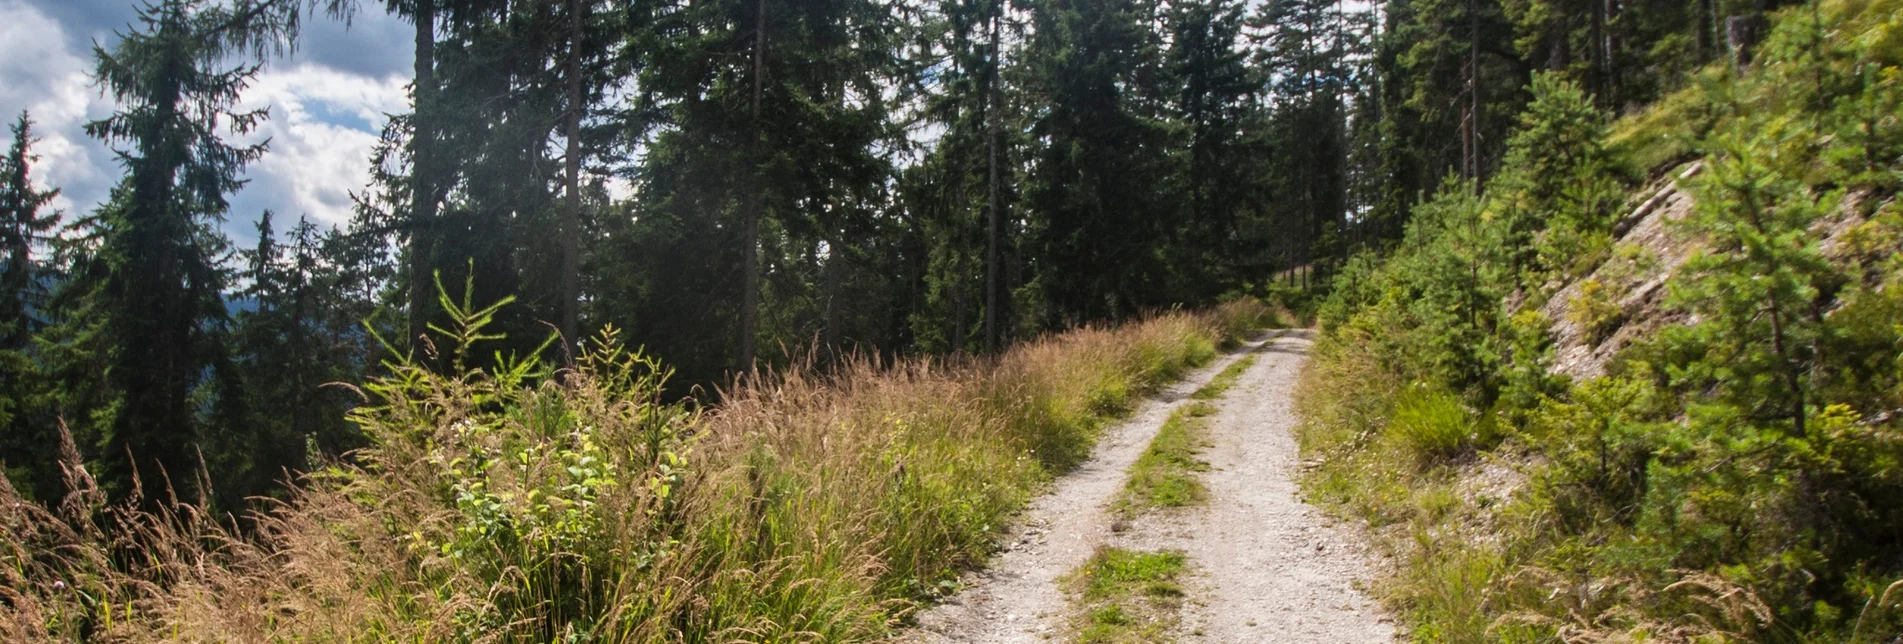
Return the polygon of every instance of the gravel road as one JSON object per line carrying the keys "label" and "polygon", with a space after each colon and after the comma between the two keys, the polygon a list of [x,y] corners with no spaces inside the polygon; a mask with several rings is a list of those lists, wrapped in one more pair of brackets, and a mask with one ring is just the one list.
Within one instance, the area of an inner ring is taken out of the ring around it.
{"label": "gravel road", "polygon": [[[1090,460],[1057,483],[1051,493],[1034,501],[989,568],[966,575],[963,590],[919,616],[919,627],[899,637],[898,642],[1043,643],[1062,637],[1066,600],[1056,580],[1083,562],[1099,545],[1184,551],[1195,571],[1187,584],[1188,600],[1179,641],[1229,644],[1394,642],[1398,637],[1391,620],[1355,584],[1371,574],[1370,556],[1354,531],[1332,525],[1319,510],[1301,501],[1295,478],[1299,472],[1298,450],[1291,434],[1296,422],[1290,397],[1310,345],[1310,332],[1294,330],[1255,342],[1195,372],[1141,405],[1132,417],[1107,429]],[[1211,445],[1201,456],[1213,466],[1202,478],[1210,491],[1208,505],[1146,515],[1113,532],[1109,507],[1131,466],[1169,415],[1194,390],[1251,349],[1261,356],[1219,402],[1208,426]]]}

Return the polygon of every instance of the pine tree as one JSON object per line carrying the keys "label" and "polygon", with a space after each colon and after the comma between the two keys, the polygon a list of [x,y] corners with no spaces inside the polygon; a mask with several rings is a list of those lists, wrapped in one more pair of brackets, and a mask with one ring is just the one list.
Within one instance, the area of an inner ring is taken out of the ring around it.
{"label": "pine tree", "polygon": [[[842,287],[855,266],[878,256],[890,223],[877,217],[892,170],[887,151],[898,146],[901,134],[887,114],[886,89],[901,83],[896,18],[885,6],[865,0],[794,3],[731,0],[723,2],[659,2],[640,8],[633,53],[645,61],[639,83],[645,95],[636,126],[653,136],[640,167],[647,207],[660,210],[642,219],[677,222],[723,243],[688,262],[729,280],[731,285],[681,296],[698,301],[691,307],[730,327],[728,368],[750,369],[759,343],[801,346],[815,336],[837,337],[849,290]],[[681,338],[677,344],[711,346],[712,340]],[[637,338],[645,333],[642,322],[630,325]],[[663,280],[700,279],[667,274]],[[703,322],[694,335],[711,331]]]}
{"label": "pine tree", "polygon": [[42,399],[49,391],[31,339],[44,323],[47,282],[52,276],[45,259],[35,255],[59,221],[59,212],[41,212],[58,194],[58,189],[38,190],[31,181],[31,165],[38,159],[31,149],[35,141],[30,117],[23,111],[12,127],[13,141],[5,157],[0,157],[0,251],[5,251],[5,264],[0,266],[0,469],[31,498],[48,498],[56,494],[57,473],[43,456],[48,424]]}
{"label": "pine tree", "polygon": [[1679,350],[1676,354],[1705,356],[1677,368],[1674,379],[1689,389],[1710,391],[1760,425],[1781,425],[1788,434],[1803,437],[1817,401],[1810,396],[1824,321],[1818,306],[1820,286],[1844,282],[1822,253],[1811,227],[1814,220],[1834,209],[1840,193],[1817,193],[1800,183],[1765,152],[1780,128],[1752,123],[1739,128],[1761,126],[1758,132],[1722,132],[1709,143],[1716,154],[1708,160],[1708,169],[1693,186],[1695,209],[1683,225],[1709,239],[1709,245],[1684,264],[1685,277],[1673,285],[1670,302],[1703,318],[1705,323],[1671,332],[1668,342],[1696,349]]}
{"label": "pine tree", "polygon": [[1520,126],[1509,143],[1506,164],[1510,169],[1498,178],[1500,188],[1494,191],[1501,203],[1514,270],[1530,272],[1526,283],[1537,286],[1549,276],[1563,273],[1583,258],[1603,257],[1610,246],[1614,211],[1622,195],[1622,172],[1605,146],[1609,126],[1609,116],[1597,109],[1579,86],[1552,72],[1537,74],[1532,85],[1533,100],[1520,118]]}
{"label": "pine tree", "polygon": [[1248,136],[1248,130],[1261,121],[1257,90],[1260,79],[1249,66],[1247,52],[1243,49],[1244,4],[1225,0],[1173,4],[1167,16],[1171,39],[1166,52],[1169,77],[1181,87],[1171,104],[1171,114],[1186,132],[1182,162],[1174,169],[1181,177],[1171,188],[1182,191],[1186,206],[1179,243],[1168,251],[1169,262],[1181,273],[1171,290],[1193,302],[1207,301],[1251,278],[1263,277],[1262,260],[1251,261],[1249,245],[1260,245],[1259,240],[1238,237],[1253,203],[1264,196],[1259,186],[1264,154],[1260,140]]}
{"label": "pine tree", "polygon": [[1389,185],[1383,218],[1403,220],[1415,200],[1438,189],[1438,182],[1450,171],[1476,180],[1469,185],[1479,190],[1499,164],[1506,140],[1525,99],[1522,89],[1531,76],[1531,67],[1513,44],[1513,24],[1503,13],[1498,0],[1394,0],[1382,6],[1387,20],[1382,32],[1380,74],[1383,87],[1383,172]]}
{"label": "pine tree", "polygon": [[924,116],[945,129],[926,158],[908,171],[903,191],[914,199],[906,206],[920,222],[920,233],[927,245],[924,305],[912,313],[912,328],[926,348],[959,352],[972,348],[974,328],[979,342],[991,347],[998,332],[1000,262],[1003,240],[1002,204],[1006,196],[1000,183],[1001,94],[997,69],[1001,48],[992,41],[1001,39],[1002,4],[994,0],[950,0],[938,3],[934,22],[929,26],[930,86],[922,108]]}
{"label": "pine tree", "polygon": [[219,338],[229,317],[223,297],[228,274],[218,263],[227,243],[217,228],[227,207],[226,195],[244,185],[238,174],[265,152],[263,145],[233,146],[219,137],[219,127],[241,135],[253,131],[268,113],[236,110],[240,92],[259,69],[246,64],[221,69],[227,56],[285,47],[297,19],[294,5],[248,1],[214,7],[200,0],[152,1],[139,10],[139,27],[129,31],[111,50],[95,47],[96,75],[106,94],[121,104],[113,116],[86,124],[88,133],[109,143],[128,145],[118,153],[128,174],[92,223],[99,240],[95,255],[69,283],[88,314],[95,315],[111,366],[106,373],[110,405],[70,410],[89,420],[103,470],[100,477],[112,492],[124,495],[143,484],[147,501],[193,500],[210,491],[199,486],[200,439],[210,434],[202,406],[218,396],[206,377],[223,359]]}
{"label": "pine tree", "polygon": [[1164,196],[1172,140],[1166,123],[1156,118],[1162,110],[1145,99],[1157,99],[1158,78],[1144,74],[1162,69],[1146,7],[1130,0],[1080,2],[1044,0],[1031,5],[1034,32],[1026,56],[1034,97],[1041,105],[1030,135],[1040,141],[1026,187],[1025,204],[1033,278],[1029,287],[1047,308],[1040,325],[1054,327],[1124,316],[1169,303],[1169,270],[1156,250],[1163,244],[1176,243],[1180,214]]}
{"label": "pine tree", "polygon": [[5,158],[0,160],[0,250],[5,250],[6,260],[0,271],[0,350],[24,351],[35,328],[33,310],[44,306],[45,286],[38,275],[39,267],[34,255],[35,247],[42,243],[58,222],[60,213],[42,213],[43,208],[59,195],[58,189],[36,190],[30,178],[31,164],[38,159],[30,150],[35,141],[30,116],[23,111],[11,128],[13,140]]}
{"label": "pine tree", "polygon": [[234,448],[220,490],[240,490],[247,495],[269,494],[277,489],[283,473],[308,471],[310,457],[336,458],[361,441],[345,414],[356,402],[354,395],[330,384],[361,381],[375,354],[359,325],[377,305],[351,286],[352,272],[339,252],[351,248],[341,232],[325,232],[307,218],[300,218],[281,243],[272,226],[272,212],[266,211],[258,223],[259,245],[241,254],[247,265],[243,274],[249,284],[241,293],[247,306],[235,316],[234,367],[251,431]]}
{"label": "pine tree", "polygon": [[1329,261],[1341,259],[1339,247],[1347,214],[1348,113],[1346,101],[1352,90],[1346,53],[1352,50],[1339,8],[1334,0],[1275,0],[1261,5],[1251,24],[1265,33],[1257,61],[1270,80],[1269,95],[1272,113],[1269,135],[1276,153],[1272,168],[1271,202],[1276,210],[1276,225],[1285,238],[1286,267],[1308,266],[1305,276]]}

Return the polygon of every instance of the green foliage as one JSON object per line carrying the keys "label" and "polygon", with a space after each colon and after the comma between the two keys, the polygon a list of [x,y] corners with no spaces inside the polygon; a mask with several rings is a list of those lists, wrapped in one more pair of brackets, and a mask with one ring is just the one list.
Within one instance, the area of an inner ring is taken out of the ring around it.
{"label": "green foliage", "polygon": [[41,213],[59,191],[35,189],[30,176],[36,157],[31,148],[36,141],[29,116],[23,111],[11,128],[14,141],[5,156],[0,158],[0,250],[5,253],[5,264],[0,266],[0,433],[0,476],[10,476],[22,483],[28,497],[51,497],[61,477],[49,461],[34,455],[50,441],[46,399],[49,388],[36,358],[35,335],[41,330],[49,295],[45,280],[52,276],[51,263],[34,254],[43,248],[58,221],[58,213]]}
{"label": "green foliage", "polygon": [[[1350,265],[1322,312],[1326,336],[1302,396],[1304,449],[1325,459],[1308,481],[1319,498],[1395,530],[1383,541],[1406,562],[1382,590],[1425,641],[1655,639],[1671,641],[1874,641],[1897,631],[1895,598],[1883,595],[1903,573],[1895,558],[1903,443],[1894,414],[1903,327],[1896,326],[1897,221],[1889,190],[1899,159],[1864,153],[1890,145],[1886,114],[1902,108],[1880,79],[1896,67],[1894,2],[1820,2],[1783,11],[1746,74],[1718,68],[1699,75],[1696,85],[1608,130],[1577,92],[1543,77],[1506,164],[1481,198],[1443,192],[1390,257]],[[1672,321],[1615,357],[1606,376],[1572,384],[1548,374],[1547,321],[1535,309],[1556,286],[1585,278],[1566,314],[1595,344],[1625,319],[1615,294],[1664,270],[1656,259],[1606,251],[1624,162],[1677,167],[1690,154],[1703,164],[1677,181],[1695,205],[1675,231],[1694,251],[1665,281],[1665,311],[1635,311]],[[1501,419],[1500,441],[1463,442],[1472,417]],[[1436,462],[1467,452],[1475,456],[1453,468],[1391,468],[1396,459]],[[1477,239],[1521,239],[1492,254]],[[1371,402],[1363,387],[1391,398]]]}
{"label": "green foliage", "polygon": [[1593,278],[1588,278],[1580,283],[1580,289],[1568,303],[1567,320],[1581,328],[1593,344],[1601,343],[1625,322],[1625,313],[1619,305],[1616,292],[1610,292],[1605,283]]}
{"label": "green foliage", "polygon": [[66,468],[73,501],[55,514],[0,485],[0,590],[21,610],[0,613],[0,635],[12,640],[179,639],[189,641],[286,640],[724,641],[731,639],[861,641],[885,638],[914,605],[953,589],[956,573],[989,557],[1001,528],[1053,474],[1080,461],[1107,417],[1094,401],[1153,390],[1222,340],[1218,330],[1262,317],[1265,308],[1239,301],[1209,315],[1167,314],[1115,329],[1085,329],[1020,346],[985,364],[860,361],[827,375],[796,371],[749,380],[710,411],[662,398],[668,371],[605,330],[566,368],[541,360],[542,350],[511,355],[496,330],[508,303],[471,299],[466,280],[459,294],[440,287],[437,305],[446,318],[431,338],[441,359],[393,352],[351,417],[369,441],[353,461],[336,462],[294,487],[283,504],[255,516],[256,533],[239,536],[207,513],[153,513],[105,500],[77,468]]}
{"label": "green foliage", "polygon": [[1390,439],[1398,442],[1405,453],[1411,454],[1418,465],[1426,467],[1463,455],[1477,448],[1489,447],[1497,440],[1490,419],[1479,418],[1465,408],[1459,398],[1449,393],[1422,388],[1410,391],[1396,404],[1387,434]]}
{"label": "green foliage", "polygon": [[1532,274],[1523,279],[1536,287],[1548,276],[1571,277],[1598,263],[1610,245],[1609,233],[1614,221],[1614,210],[1622,196],[1621,170],[1604,144],[1608,128],[1606,115],[1592,105],[1589,97],[1575,85],[1548,73],[1535,76],[1531,89],[1534,99],[1519,118],[1519,128],[1509,142],[1506,161],[1489,194],[1499,201],[1515,268]]}
{"label": "green foliage", "polygon": [[150,1],[139,9],[139,24],[110,49],[95,47],[96,75],[103,93],[120,103],[114,114],[86,125],[87,133],[120,149],[127,175],[96,216],[70,223],[71,235],[89,240],[71,261],[54,313],[60,324],[78,327],[60,332],[71,336],[92,335],[100,344],[78,348],[87,364],[54,366],[64,379],[94,381],[72,389],[92,389],[94,396],[62,395],[61,412],[94,457],[103,484],[117,498],[145,487],[151,500],[209,498],[213,491],[201,485],[204,446],[216,456],[223,438],[244,431],[232,382],[226,346],[228,314],[223,298],[229,276],[219,263],[228,243],[216,227],[225,217],[226,195],[242,187],[241,171],[265,152],[262,144],[237,146],[226,142],[220,133],[240,136],[253,132],[267,116],[266,110],[239,110],[240,93],[256,74],[256,66],[225,67],[225,58],[281,49],[295,32],[295,3],[208,5],[200,0]]}
{"label": "green foliage", "polygon": [[1205,403],[1198,402],[1177,409],[1169,416],[1145,450],[1132,465],[1123,489],[1114,504],[1118,512],[1125,515],[1139,514],[1150,509],[1188,506],[1206,501],[1207,491],[1197,476],[1210,466],[1196,457],[1208,446],[1205,416],[1213,414],[1214,408]]}
{"label": "green foliage", "polygon": [[1184,593],[1178,580],[1187,570],[1187,559],[1182,553],[1171,551],[1135,551],[1116,548],[1101,548],[1067,578],[1073,593],[1073,624],[1078,642],[1101,643],[1167,642],[1172,640]]}

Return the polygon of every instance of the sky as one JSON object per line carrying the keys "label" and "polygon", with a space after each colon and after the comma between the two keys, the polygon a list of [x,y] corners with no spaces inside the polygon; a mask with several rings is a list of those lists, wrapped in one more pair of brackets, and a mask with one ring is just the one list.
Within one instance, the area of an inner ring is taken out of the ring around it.
{"label": "sky", "polygon": [[[407,84],[413,58],[413,28],[381,10],[381,3],[368,2],[349,25],[320,16],[308,17],[297,53],[269,61],[244,95],[246,108],[269,107],[272,118],[254,135],[233,141],[245,144],[269,138],[269,152],[244,173],[250,184],[233,196],[224,230],[240,247],[254,243],[257,218],[267,208],[275,213],[274,226],[282,232],[301,215],[323,224],[343,224],[351,215],[350,192],[361,192],[368,183],[369,156],[388,114],[408,111]],[[40,141],[33,150],[42,158],[32,169],[37,184],[63,190],[53,206],[70,216],[94,210],[124,174],[112,149],[84,133],[84,123],[109,116],[115,106],[92,80],[94,43],[109,49],[135,19],[139,0],[0,0],[0,114],[8,124],[24,109],[30,111]]]}

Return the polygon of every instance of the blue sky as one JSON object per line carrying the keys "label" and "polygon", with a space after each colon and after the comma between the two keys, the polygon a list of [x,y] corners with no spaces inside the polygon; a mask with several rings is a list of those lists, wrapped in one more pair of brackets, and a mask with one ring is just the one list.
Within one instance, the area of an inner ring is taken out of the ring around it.
{"label": "blue sky", "polygon": [[[272,118],[248,143],[268,136],[271,151],[245,174],[251,183],[233,198],[225,229],[241,245],[255,240],[254,225],[263,209],[275,210],[280,230],[303,214],[323,223],[343,223],[350,215],[349,192],[362,190],[368,179],[368,156],[388,113],[408,111],[407,83],[412,61],[412,27],[381,11],[381,2],[367,2],[349,26],[320,17],[310,19],[297,54],[268,62],[244,97],[248,107],[270,107]],[[83,123],[109,115],[114,106],[91,80],[94,42],[109,48],[135,18],[139,0],[0,0],[0,112],[8,123],[23,109],[31,110],[41,141],[35,150],[42,158],[34,170],[38,184],[64,190],[55,206],[70,214],[92,211],[122,175],[111,149],[84,134]]]}

